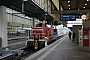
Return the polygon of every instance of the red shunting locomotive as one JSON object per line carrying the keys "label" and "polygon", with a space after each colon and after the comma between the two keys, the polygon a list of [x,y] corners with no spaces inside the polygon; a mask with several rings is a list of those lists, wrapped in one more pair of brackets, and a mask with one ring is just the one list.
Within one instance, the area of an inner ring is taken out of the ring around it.
{"label": "red shunting locomotive", "polygon": [[42,48],[45,46],[47,46],[49,43],[50,42],[54,40],[55,40],[54,33],[52,26],[46,23],[45,19],[43,22],[36,25],[37,26],[32,28],[31,36],[29,36],[27,41],[26,44],[28,46],[34,47],[35,49]]}

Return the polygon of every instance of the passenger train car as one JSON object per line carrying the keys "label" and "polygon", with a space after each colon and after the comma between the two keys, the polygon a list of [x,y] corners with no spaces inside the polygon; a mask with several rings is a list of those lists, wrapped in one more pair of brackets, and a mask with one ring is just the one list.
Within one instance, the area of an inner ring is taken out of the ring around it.
{"label": "passenger train car", "polygon": [[16,37],[16,36],[20,37],[24,37],[30,35],[31,33],[32,28],[20,28],[16,29],[14,27],[12,32],[12,29],[7,30],[7,33],[8,37]]}

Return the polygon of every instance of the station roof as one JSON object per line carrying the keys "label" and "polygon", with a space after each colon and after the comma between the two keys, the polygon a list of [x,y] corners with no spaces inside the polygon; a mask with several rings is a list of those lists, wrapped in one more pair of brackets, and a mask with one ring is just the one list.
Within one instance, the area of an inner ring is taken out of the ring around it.
{"label": "station roof", "polygon": [[[80,9],[81,10],[90,9],[90,1],[84,0],[61,0],[61,2],[60,2],[63,9],[65,10],[76,10]],[[69,9],[69,8],[70,8],[71,9]]]}
{"label": "station roof", "polygon": [[[30,0],[24,0],[24,9],[24,13],[26,16],[33,17],[33,16],[37,18],[42,21],[43,20],[45,20],[45,14],[46,12],[37,5],[32,1]],[[0,4],[12,9],[16,10],[17,11],[22,12],[22,3],[23,1],[21,0],[0,0]],[[49,21],[53,21],[53,17],[51,16],[47,13],[46,17],[46,20]]]}
{"label": "station roof", "polygon": [[[58,9],[58,12],[52,5],[51,8],[52,8],[51,11],[52,14],[73,14],[71,13],[76,14],[76,18],[81,18],[82,13],[83,14],[86,14],[88,18],[89,16],[90,18],[90,0],[54,0],[56,1],[52,0],[54,4]],[[59,21],[66,23],[63,25],[67,25],[67,21],[61,21],[61,20]],[[88,13],[88,14],[87,15],[87,13]]]}
{"label": "station roof", "polygon": [[[86,13],[84,14],[89,13],[90,13],[90,1],[88,0],[59,0],[59,9],[60,7],[59,11],[56,11],[52,10],[52,13],[55,14],[68,13],[76,13],[77,14],[77,18],[81,13]],[[62,11],[61,9],[62,6]]]}

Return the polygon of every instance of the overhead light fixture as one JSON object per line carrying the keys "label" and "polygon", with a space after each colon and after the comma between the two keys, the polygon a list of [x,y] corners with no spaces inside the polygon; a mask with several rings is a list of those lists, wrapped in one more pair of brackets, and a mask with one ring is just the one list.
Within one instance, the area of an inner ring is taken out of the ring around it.
{"label": "overhead light fixture", "polygon": [[69,4],[68,6],[70,6]]}
{"label": "overhead light fixture", "polygon": [[70,1],[67,2],[70,3]]}
{"label": "overhead light fixture", "polygon": [[85,8],[84,6],[83,8]]}
{"label": "overhead light fixture", "polygon": [[46,12],[45,15],[48,15]]}
{"label": "overhead light fixture", "polygon": [[90,0],[86,0],[88,1]]}
{"label": "overhead light fixture", "polygon": [[29,1],[27,0],[22,0],[25,1]]}
{"label": "overhead light fixture", "polygon": [[82,14],[81,12],[80,14]]}
{"label": "overhead light fixture", "polygon": [[86,3],[85,6],[87,5]]}
{"label": "overhead light fixture", "polygon": [[69,9],[70,9],[70,8],[69,7]]}

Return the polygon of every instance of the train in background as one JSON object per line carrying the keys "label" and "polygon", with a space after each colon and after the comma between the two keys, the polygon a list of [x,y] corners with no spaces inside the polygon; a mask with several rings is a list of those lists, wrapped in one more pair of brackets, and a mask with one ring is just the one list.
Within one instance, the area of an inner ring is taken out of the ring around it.
{"label": "train in background", "polygon": [[8,30],[7,28],[7,33],[8,37],[14,37],[18,36],[23,37],[28,36],[28,33],[31,33],[32,28],[20,28],[16,29],[18,28],[13,28],[12,30],[11,26]]}
{"label": "train in background", "polygon": [[[43,22],[36,25],[36,27],[34,27],[33,26],[32,31],[30,36],[28,36],[28,40],[26,42],[26,46],[33,47],[36,49],[38,49],[39,47],[39,49],[44,47],[48,45],[50,42],[55,41],[58,35],[57,34],[58,32],[54,29],[53,28],[51,25],[46,23],[46,21],[43,21]],[[64,35],[63,33],[62,37]]]}

